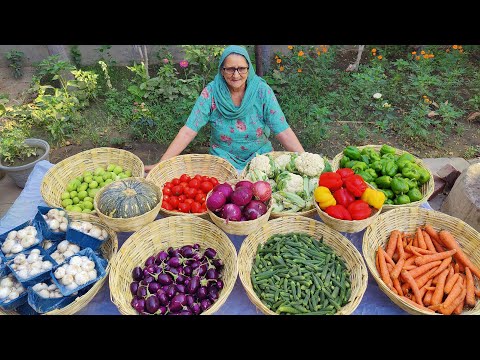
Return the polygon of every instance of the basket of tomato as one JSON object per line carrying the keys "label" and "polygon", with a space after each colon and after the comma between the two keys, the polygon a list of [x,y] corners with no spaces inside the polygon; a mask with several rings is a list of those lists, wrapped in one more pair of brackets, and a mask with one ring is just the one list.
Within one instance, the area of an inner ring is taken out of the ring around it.
{"label": "basket of tomato", "polygon": [[198,216],[211,222],[210,217],[207,212],[206,203],[206,195],[217,185],[221,182],[237,178],[238,174],[236,169],[226,160],[216,156],[208,154],[190,154],[186,155],[180,155],[161,162],[150,171],[146,179],[156,184],[162,189],[163,197],[162,205],[159,212],[164,216],[190,214]]}

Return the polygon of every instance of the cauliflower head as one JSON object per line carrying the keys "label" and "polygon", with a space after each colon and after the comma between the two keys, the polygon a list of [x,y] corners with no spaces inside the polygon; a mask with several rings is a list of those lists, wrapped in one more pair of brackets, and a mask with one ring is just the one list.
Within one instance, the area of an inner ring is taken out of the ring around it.
{"label": "cauliflower head", "polygon": [[295,158],[294,162],[297,169],[300,173],[306,175],[310,177],[315,177],[321,174],[325,167],[325,163],[323,158],[318,154],[311,153],[307,152],[302,152],[299,156]]}
{"label": "cauliflower head", "polygon": [[271,160],[268,156],[264,155],[257,155],[251,160],[249,168],[249,172],[253,171],[258,170],[264,173],[270,178],[274,176],[274,169],[271,165]]}
{"label": "cauliflower head", "polygon": [[287,192],[298,193],[302,193],[304,190],[304,180],[302,176],[293,173],[287,172],[283,172],[278,175],[276,180],[277,184],[277,189],[282,190]]}
{"label": "cauliflower head", "polygon": [[289,154],[285,154],[278,156],[275,160],[275,164],[278,169],[282,171],[285,170],[286,165],[290,162],[291,158],[291,155]]}

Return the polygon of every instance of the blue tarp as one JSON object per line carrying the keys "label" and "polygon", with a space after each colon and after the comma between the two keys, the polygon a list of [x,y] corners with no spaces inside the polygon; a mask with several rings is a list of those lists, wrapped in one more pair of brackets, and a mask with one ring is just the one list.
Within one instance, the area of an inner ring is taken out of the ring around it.
{"label": "blue tarp", "polygon": [[[47,206],[40,193],[40,188],[43,177],[49,168],[54,165],[45,160],[37,163],[20,195],[6,214],[0,220],[0,234],[5,232],[33,218],[38,210],[37,205]],[[388,298],[381,290],[369,272],[367,289],[359,305],[352,315],[409,315]],[[215,313],[219,315],[258,315],[262,314],[250,301],[238,277],[236,283],[225,304]],[[80,315],[119,315],[120,313],[110,299],[110,293],[107,280],[103,287],[90,302],[87,306],[76,314]],[[364,231],[354,233],[342,233],[362,254],[362,240]],[[246,236],[228,235],[238,252],[241,245]],[[117,233],[120,248],[131,233]],[[422,207],[432,209],[427,201]],[[318,215],[314,219],[321,221]]]}

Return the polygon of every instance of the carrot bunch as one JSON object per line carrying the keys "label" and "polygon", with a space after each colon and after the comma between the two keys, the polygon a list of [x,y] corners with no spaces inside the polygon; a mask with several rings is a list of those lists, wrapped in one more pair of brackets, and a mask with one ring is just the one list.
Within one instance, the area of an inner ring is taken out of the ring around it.
{"label": "carrot bunch", "polygon": [[463,251],[451,233],[446,230],[437,231],[431,225],[427,224],[423,227],[418,227],[414,233],[410,233],[393,230],[384,249],[379,245],[376,255],[376,266],[382,280],[391,290],[405,301],[428,312],[437,312],[445,315],[460,314],[465,307],[474,307],[476,303],[476,298],[480,297],[480,290],[475,287],[474,277],[480,278],[480,269],[474,265]]}

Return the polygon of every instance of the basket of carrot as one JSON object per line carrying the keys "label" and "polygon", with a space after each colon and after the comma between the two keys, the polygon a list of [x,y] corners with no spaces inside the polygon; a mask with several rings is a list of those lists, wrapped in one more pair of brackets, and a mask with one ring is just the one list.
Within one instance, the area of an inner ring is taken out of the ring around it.
{"label": "basket of carrot", "polygon": [[466,223],[459,219],[440,212],[416,207],[408,207],[392,210],[380,215],[366,230],[363,239],[362,250],[368,268],[382,291],[396,304],[410,314],[476,315],[480,314],[480,246],[480,233]]}

